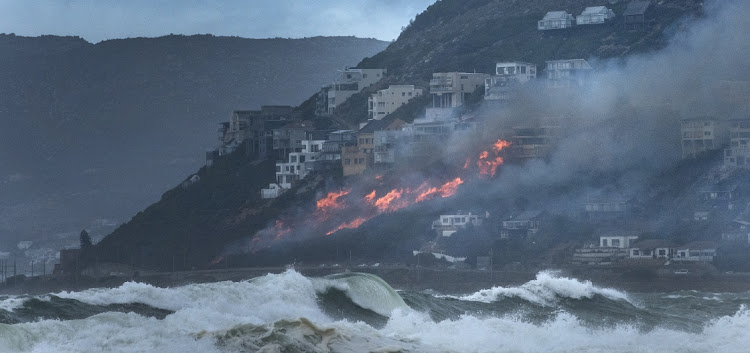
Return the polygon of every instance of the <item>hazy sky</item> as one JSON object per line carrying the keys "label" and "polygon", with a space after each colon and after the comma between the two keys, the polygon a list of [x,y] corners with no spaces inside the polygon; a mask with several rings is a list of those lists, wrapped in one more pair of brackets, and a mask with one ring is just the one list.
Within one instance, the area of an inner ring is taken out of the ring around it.
{"label": "hazy sky", "polygon": [[46,34],[80,36],[89,41],[94,42],[108,39],[143,36],[150,37],[171,34],[212,34],[253,38],[329,36],[334,35],[353,35],[359,37],[372,37],[383,40],[394,40],[407,23],[436,0],[167,0],[0,0],[0,33],[13,33],[26,36],[36,36]]}

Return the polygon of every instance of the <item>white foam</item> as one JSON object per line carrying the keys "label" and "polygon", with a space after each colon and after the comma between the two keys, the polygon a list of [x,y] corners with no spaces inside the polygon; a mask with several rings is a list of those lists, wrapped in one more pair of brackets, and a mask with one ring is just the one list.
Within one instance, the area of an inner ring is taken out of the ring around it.
{"label": "white foam", "polygon": [[612,300],[622,300],[629,301],[627,294],[614,289],[596,287],[589,281],[582,281],[565,277],[558,277],[554,272],[548,271],[544,271],[537,274],[536,279],[528,282],[518,287],[494,287],[490,289],[484,289],[469,295],[457,297],[452,297],[460,300],[484,302],[488,303],[511,297],[517,297],[535,303],[542,305],[552,305],[560,298],[569,298],[574,299],[591,298],[598,294]]}

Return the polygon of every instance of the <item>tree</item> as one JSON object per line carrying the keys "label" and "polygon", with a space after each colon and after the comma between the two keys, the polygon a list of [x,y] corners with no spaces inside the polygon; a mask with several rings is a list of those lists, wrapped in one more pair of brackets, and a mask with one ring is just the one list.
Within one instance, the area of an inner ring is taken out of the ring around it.
{"label": "tree", "polygon": [[86,252],[87,250],[91,249],[93,245],[92,242],[91,238],[86,230],[82,230],[80,234],[80,247],[82,252]]}

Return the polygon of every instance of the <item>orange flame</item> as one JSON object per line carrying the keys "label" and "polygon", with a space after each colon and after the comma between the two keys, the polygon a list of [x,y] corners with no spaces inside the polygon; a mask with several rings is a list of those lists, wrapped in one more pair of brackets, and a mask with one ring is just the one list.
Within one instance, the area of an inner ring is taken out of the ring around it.
{"label": "orange flame", "polygon": [[291,232],[291,228],[287,226],[281,221],[280,220],[276,220],[273,228],[275,233],[274,240],[277,240],[290,233]]}
{"label": "orange flame", "polygon": [[364,217],[360,217],[352,221],[344,223],[340,225],[336,228],[326,233],[326,235],[330,235],[342,229],[353,229],[357,228],[365,222],[368,220]]}
{"label": "orange flame", "polygon": [[381,211],[379,212],[394,211],[404,207],[407,205],[401,206],[402,203],[396,203],[396,201],[400,199],[404,193],[403,189],[394,189],[388,193],[384,196],[380,198],[375,202],[375,206]]}
{"label": "orange flame", "polygon": [[376,191],[374,189],[372,192],[365,196],[365,200],[369,201],[367,202],[372,202],[374,199],[376,195]]}
{"label": "orange flame", "polygon": [[439,191],[442,197],[444,198],[452,196],[456,193],[458,186],[464,183],[464,182],[461,177],[457,177],[457,178],[444,184],[440,187]]}
{"label": "orange flame", "polygon": [[497,142],[494,143],[493,148],[496,153],[497,153],[510,146],[511,144],[511,142],[498,139]]}
{"label": "orange flame", "polygon": [[348,194],[351,190],[343,190],[335,192],[331,192],[325,197],[321,199],[316,202],[318,211],[324,211],[341,208],[344,205],[339,204],[338,201],[339,198]]}
{"label": "orange flame", "polygon": [[464,164],[463,169],[465,170],[469,168],[471,164],[471,158],[469,157],[467,157]]}

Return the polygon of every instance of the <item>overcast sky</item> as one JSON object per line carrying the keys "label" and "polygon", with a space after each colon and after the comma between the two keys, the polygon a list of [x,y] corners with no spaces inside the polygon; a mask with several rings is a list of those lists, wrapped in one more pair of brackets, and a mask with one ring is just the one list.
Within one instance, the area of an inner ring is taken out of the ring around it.
{"label": "overcast sky", "polygon": [[108,39],[144,36],[151,37],[171,34],[209,34],[255,38],[284,37],[295,38],[317,36],[350,35],[388,40],[395,39],[406,24],[436,0],[96,0],[0,0],[0,33],[13,33],[26,36],[36,36],[46,34],[79,36],[91,42],[97,42]]}

